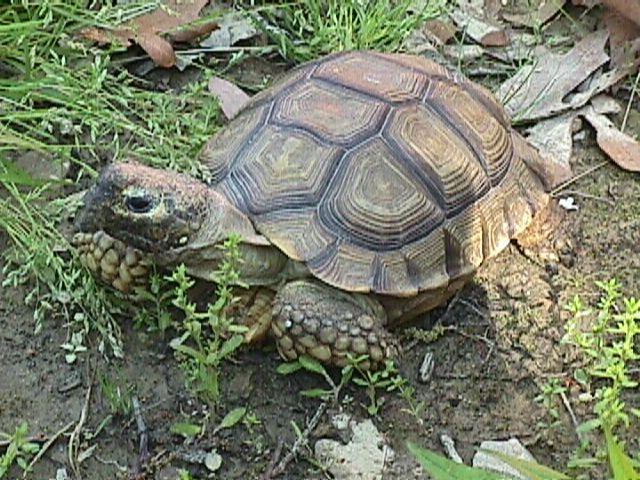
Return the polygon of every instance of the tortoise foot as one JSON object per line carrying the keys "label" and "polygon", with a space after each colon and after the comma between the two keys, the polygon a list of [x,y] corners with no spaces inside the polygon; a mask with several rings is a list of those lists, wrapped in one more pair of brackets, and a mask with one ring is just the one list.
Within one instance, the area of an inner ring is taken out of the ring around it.
{"label": "tortoise foot", "polygon": [[311,356],[326,364],[341,367],[350,363],[348,354],[356,358],[367,354],[368,358],[359,364],[364,369],[375,369],[383,365],[385,360],[391,358],[398,353],[390,334],[384,327],[386,318],[380,305],[371,298],[347,293],[326,285],[308,280],[301,280],[286,284],[278,293],[274,302],[273,319],[271,326],[280,353],[286,360],[293,360],[302,355]]}
{"label": "tortoise foot", "polygon": [[529,227],[520,235],[516,239],[520,251],[531,261],[543,267],[549,267],[553,270],[557,270],[557,266],[560,264],[567,268],[573,266],[575,253],[571,236],[567,229],[566,223],[567,213],[555,202],[551,202],[544,210],[540,212]]}

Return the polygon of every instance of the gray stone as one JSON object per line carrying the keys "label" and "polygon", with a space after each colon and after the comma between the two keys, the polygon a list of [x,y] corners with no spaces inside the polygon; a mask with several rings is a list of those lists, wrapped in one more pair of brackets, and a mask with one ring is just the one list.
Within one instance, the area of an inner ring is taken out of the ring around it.
{"label": "gray stone", "polygon": [[346,445],[331,439],[322,439],[317,441],[315,445],[315,455],[317,459],[327,466],[330,473],[334,475],[336,480],[382,480],[385,463],[392,461],[393,451],[384,443],[384,439],[371,420],[367,419],[359,423],[351,420],[350,425],[352,432],[351,440]]}
{"label": "gray stone", "polygon": [[[516,438],[512,438],[506,441],[485,441],[481,443],[480,450],[488,450],[498,452],[518,459],[530,461],[535,461],[535,459],[529,451]],[[486,453],[480,451],[475,454],[472,463],[474,467],[483,468],[488,470],[492,470],[519,480],[531,480],[531,478],[523,475],[498,458]]]}

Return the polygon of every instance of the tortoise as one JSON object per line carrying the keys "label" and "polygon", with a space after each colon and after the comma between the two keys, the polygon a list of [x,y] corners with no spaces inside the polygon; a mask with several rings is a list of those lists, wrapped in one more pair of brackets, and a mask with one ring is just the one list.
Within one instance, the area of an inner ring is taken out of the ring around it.
{"label": "tortoise", "polygon": [[109,164],[85,198],[85,205],[75,222],[79,231],[74,238],[85,264],[107,283],[124,292],[144,283],[150,260],[169,269],[183,262],[192,276],[211,281],[223,255],[218,246],[233,234],[241,235],[241,279],[252,287],[254,311],[250,341],[262,338],[269,328],[285,360],[307,354],[329,365],[344,366],[351,356],[368,355],[364,368],[376,368],[399,353],[388,329],[445,303],[469,281],[483,262],[501,252],[514,238],[526,245],[527,236],[539,239],[540,225],[549,224],[553,212],[538,152],[513,128],[504,109],[487,89],[421,56],[354,51],[331,55],[297,67],[273,86],[256,95],[204,148],[201,159],[209,178],[203,182],[186,175],[129,162]]}

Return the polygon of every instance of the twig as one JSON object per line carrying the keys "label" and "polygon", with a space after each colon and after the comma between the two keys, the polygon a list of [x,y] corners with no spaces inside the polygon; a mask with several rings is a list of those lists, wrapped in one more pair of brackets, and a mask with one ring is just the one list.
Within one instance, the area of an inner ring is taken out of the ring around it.
{"label": "twig", "polygon": [[[30,443],[42,443],[47,441],[47,437],[43,437],[40,435],[35,435],[37,436],[33,436],[27,437],[26,441]],[[2,449],[6,448],[13,443],[13,440],[0,440],[0,449]]]}
{"label": "twig", "polygon": [[132,396],[133,411],[139,436],[139,454],[136,469],[139,474],[143,469],[151,456],[148,447],[148,430],[142,414],[141,406],[137,396]]}
{"label": "twig", "polygon": [[550,192],[550,196],[554,197],[563,190],[570,185],[599,169],[605,165],[610,164],[609,160],[605,160],[600,163],[573,177],[562,183]]}
{"label": "twig", "polygon": [[295,441],[291,449],[283,459],[278,464],[273,470],[266,472],[262,479],[263,480],[269,480],[278,476],[284,472],[288,464],[291,462],[302,446],[308,443],[309,437],[316,428],[327,408],[327,403],[323,402],[319,406],[313,417],[312,417],[307,426],[300,436]]}
{"label": "twig", "polygon": [[560,394],[563,403],[569,414],[575,429],[578,440],[582,440],[581,434],[578,428],[579,424],[578,420],[572,408],[568,398],[565,393],[561,391]]}
{"label": "twig", "polygon": [[117,470],[123,473],[127,472],[128,468],[125,466],[120,465],[116,460],[113,460],[105,459],[100,456],[96,454],[92,456],[100,463],[106,465],[114,466]]}
{"label": "twig", "polygon": [[268,480],[272,475],[277,463],[281,456],[284,445],[284,440],[280,439],[279,440],[271,460],[267,468],[265,473],[262,478],[262,480]]}
{"label": "twig", "polygon": [[603,202],[609,205],[614,206],[617,204],[613,200],[606,198],[594,195],[588,193],[575,190],[567,190],[562,192],[565,195],[575,195],[584,198],[597,201]]}
{"label": "twig", "polygon": [[69,463],[77,479],[81,478],[80,472],[77,464],[76,463],[78,447],[79,447],[78,440],[87,417],[93,382],[93,379],[90,383],[85,396],[85,400],[79,420],[71,434],[68,445],[68,457]]}
{"label": "twig", "polygon": [[640,69],[639,69],[631,92],[629,101],[628,101],[623,119],[620,130],[623,134],[624,132],[630,111],[631,106],[634,98],[635,93],[637,89],[640,78]]}
{"label": "twig", "polygon": [[24,471],[23,478],[26,478],[27,474],[46,452],[56,440],[74,425],[74,422],[70,422],[57,432],[44,443],[38,452],[31,461],[28,466]]}

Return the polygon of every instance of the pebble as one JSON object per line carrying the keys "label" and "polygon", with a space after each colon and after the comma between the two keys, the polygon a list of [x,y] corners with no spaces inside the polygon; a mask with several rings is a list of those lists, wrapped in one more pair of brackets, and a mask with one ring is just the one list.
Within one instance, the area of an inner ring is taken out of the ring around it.
{"label": "pebble", "polygon": [[[392,461],[394,453],[385,443],[384,439],[371,420],[367,419],[359,423],[353,420],[348,423],[352,432],[351,439],[346,445],[332,439],[321,439],[316,442],[314,450],[317,459],[328,467],[329,472],[334,476],[335,480],[381,480],[383,476],[383,471],[386,463]],[[340,423],[345,422],[342,417]]]}
{"label": "pebble", "polygon": [[520,480],[532,480],[531,477],[523,475],[498,458],[482,452],[482,450],[488,450],[502,453],[502,454],[528,461],[536,461],[533,456],[521,443],[517,438],[512,438],[506,441],[484,441],[480,444],[479,451],[474,455],[472,463],[474,467],[488,469],[511,477]]}

